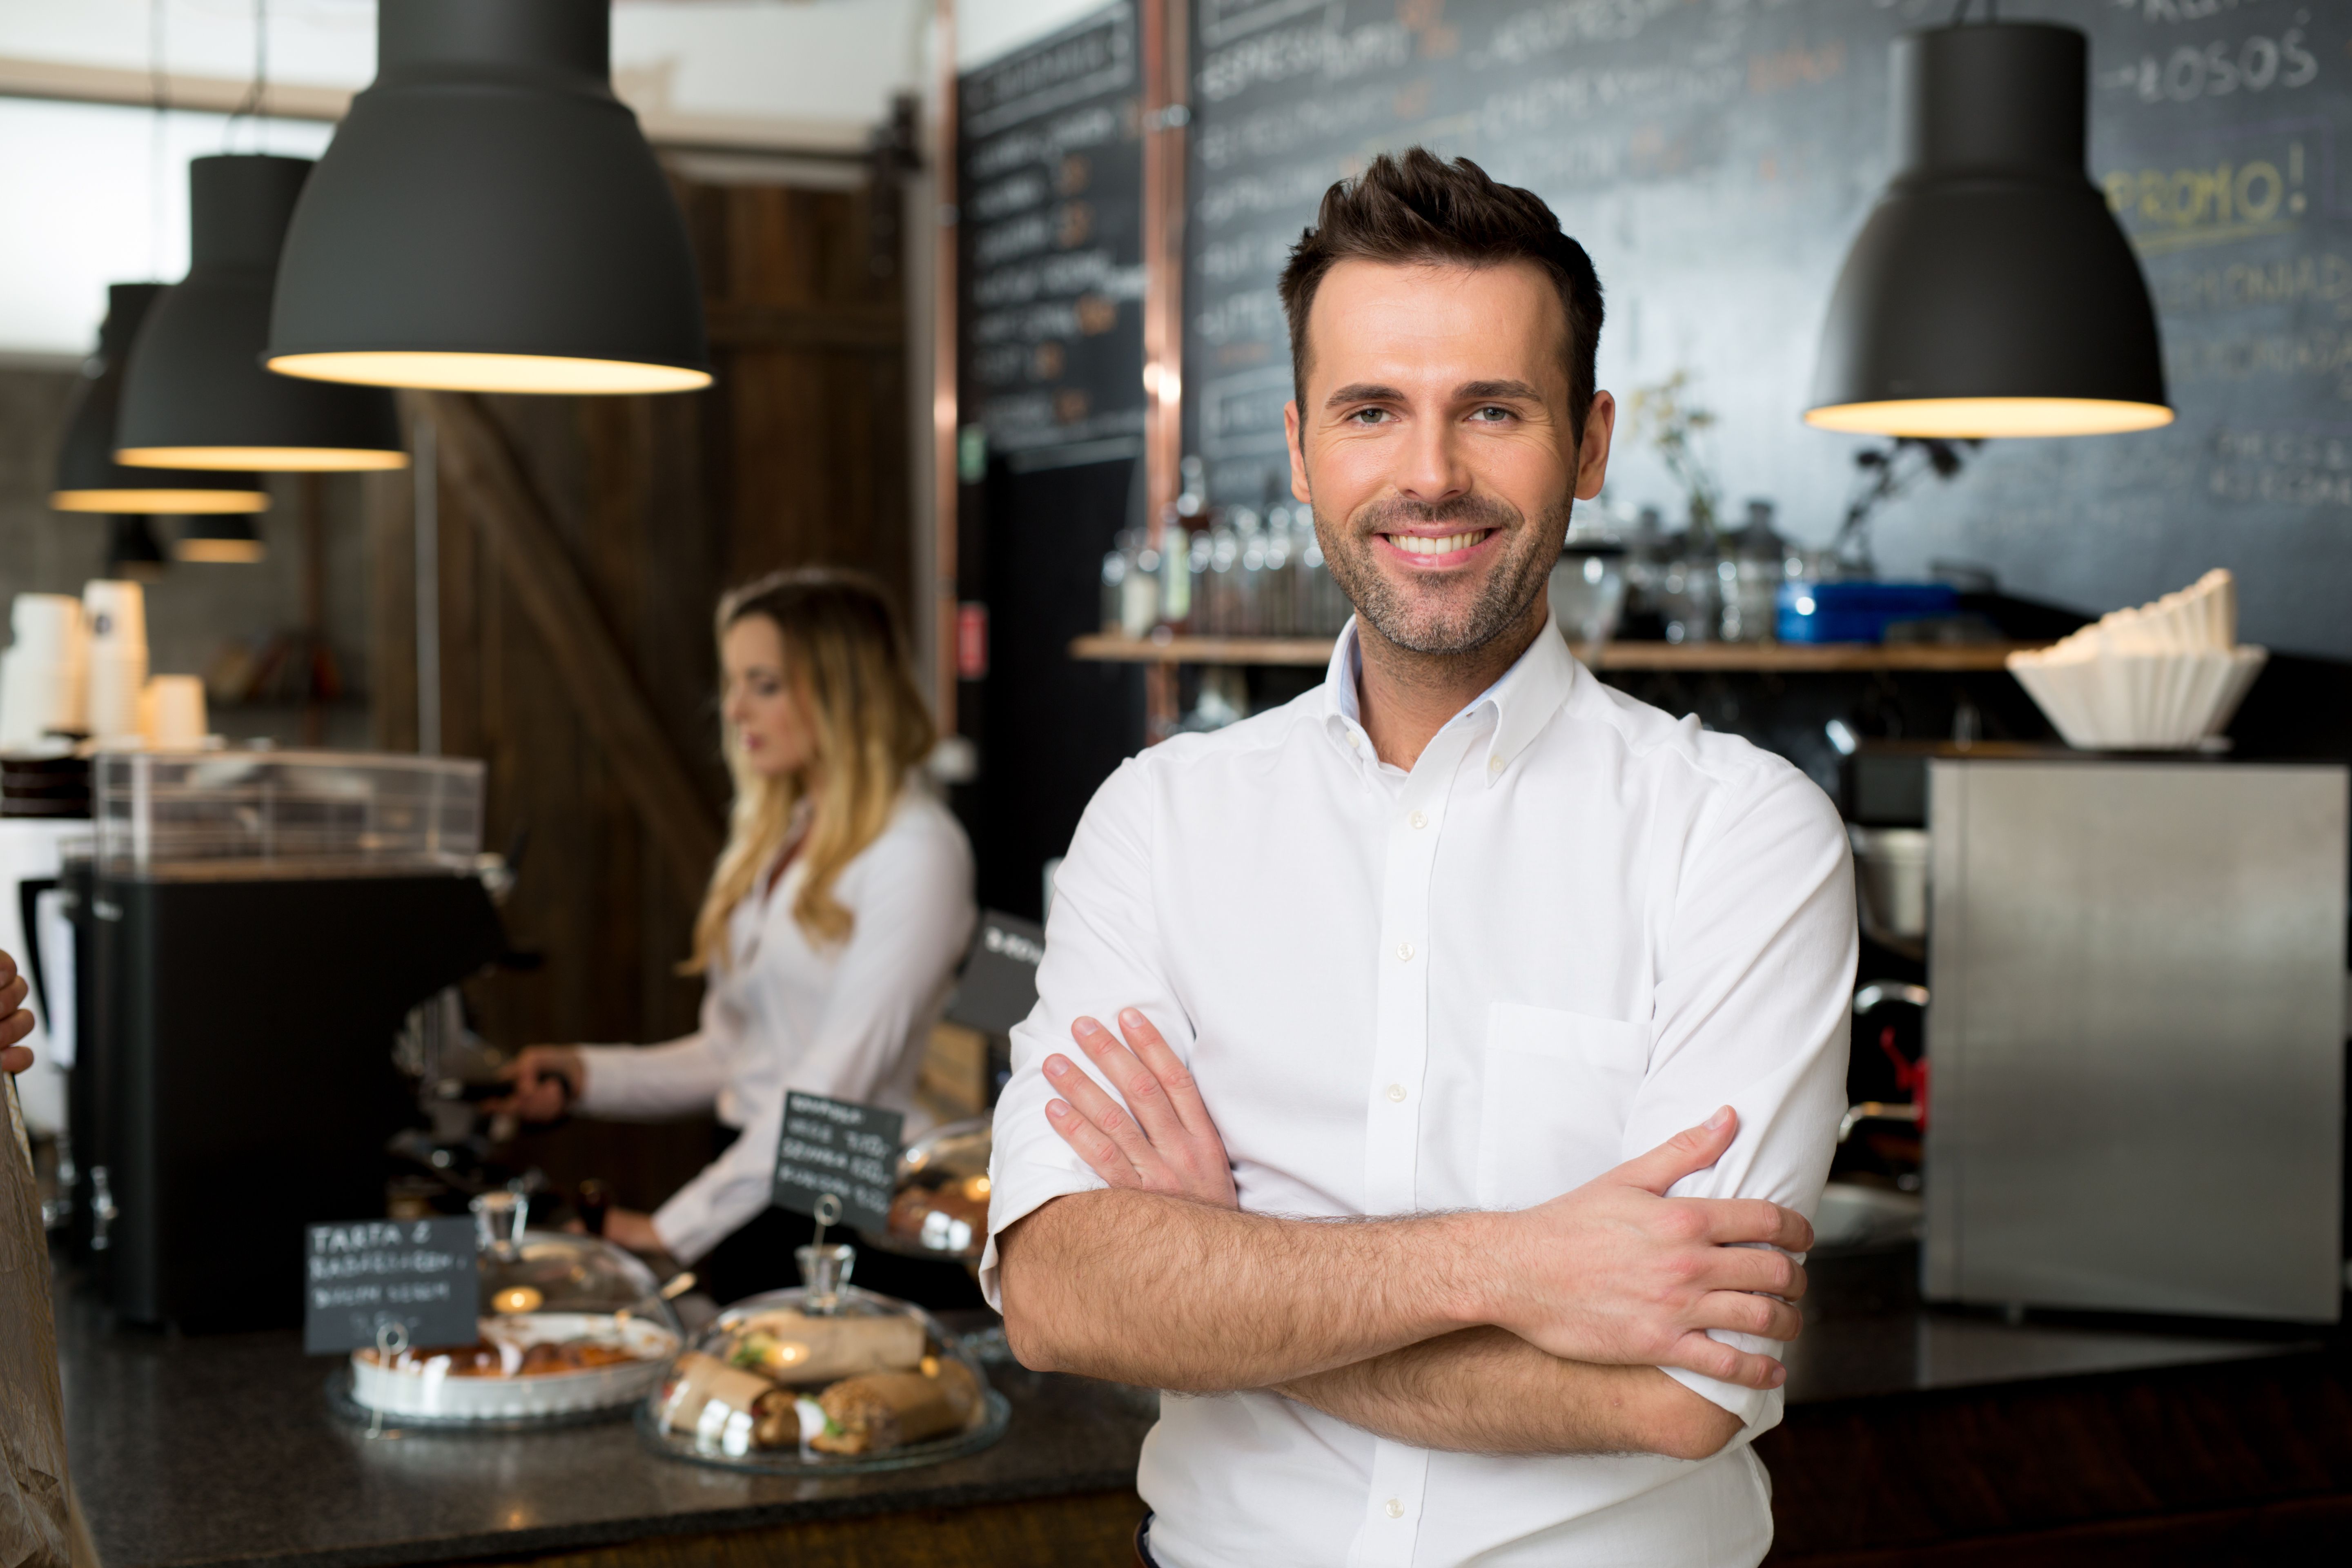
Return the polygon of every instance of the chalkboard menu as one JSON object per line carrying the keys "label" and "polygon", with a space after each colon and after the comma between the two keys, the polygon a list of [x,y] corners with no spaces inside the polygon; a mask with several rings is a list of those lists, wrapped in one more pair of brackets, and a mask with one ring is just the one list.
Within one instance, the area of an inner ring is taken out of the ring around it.
{"label": "chalkboard menu", "polygon": [[471,1217],[407,1220],[370,1220],[311,1226],[306,1229],[304,1334],[306,1353],[328,1353],[373,1346],[386,1326],[397,1325],[412,1346],[468,1344],[476,1336],[478,1286],[477,1226]]}
{"label": "chalkboard menu", "polygon": [[1139,43],[1134,5],[1122,2],[961,79],[960,282],[963,421],[985,429],[989,447],[1021,471],[1139,454],[1146,401],[1142,383],[1141,144],[1139,124]]}
{"label": "chalkboard menu", "polygon": [[[1273,283],[1325,188],[1381,152],[1420,142],[1543,195],[1592,255],[1609,297],[1601,383],[1621,391],[1687,371],[1694,398],[1718,415],[1709,457],[1728,498],[1772,497],[1790,532],[1825,541],[1843,510],[1857,442],[1802,426],[1822,314],[1847,247],[1890,174],[1888,45],[1902,33],[1947,22],[1951,0],[1194,0],[1185,312],[1186,449],[1206,457],[1216,499],[1257,504],[1286,482],[1280,414],[1289,392],[1286,338]],[[2303,651],[2352,657],[2352,5],[2326,0],[2018,0],[2003,17],[2069,22],[2092,37],[2091,177],[2102,185],[2140,254],[2159,309],[2177,423],[2141,436],[1990,444],[1957,481],[1918,492],[1885,514],[1876,537],[1884,568],[1918,573],[1937,558],[1992,566],[2009,589],[2097,610],[2153,596],[2221,564],[2239,574],[2245,637]],[[1635,437],[1620,439],[1609,497],[1680,509],[1663,468]]]}
{"label": "chalkboard menu", "polygon": [[901,1112],[792,1090],[788,1095],[772,1194],[774,1205],[814,1215],[821,1200],[830,1195],[840,1204],[839,1222],[877,1229],[887,1226],[904,1118]]}

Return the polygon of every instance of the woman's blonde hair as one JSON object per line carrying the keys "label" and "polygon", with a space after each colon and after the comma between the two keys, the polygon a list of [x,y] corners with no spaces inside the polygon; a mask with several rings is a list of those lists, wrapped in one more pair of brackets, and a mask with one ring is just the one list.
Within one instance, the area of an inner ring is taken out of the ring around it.
{"label": "woman's blonde hair", "polygon": [[[812,742],[811,765],[776,778],[752,769],[730,727],[723,727],[725,753],[735,785],[729,839],[719,857],[694,928],[694,953],[685,970],[699,973],[729,963],[729,919],[786,842],[804,801],[812,805],[799,849],[804,873],[792,911],[813,942],[839,942],[854,929],[854,915],[834,895],[842,869],[878,837],[891,818],[910,768],[926,757],[935,740],[934,726],[916,686],[895,617],[878,584],[861,574],[832,569],[806,569],[773,574],[728,594],[715,616],[718,639],[749,616],[764,616],[775,626],[782,645],[785,679],[801,703]],[[811,768],[822,775],[822,788],[812,791]]]}

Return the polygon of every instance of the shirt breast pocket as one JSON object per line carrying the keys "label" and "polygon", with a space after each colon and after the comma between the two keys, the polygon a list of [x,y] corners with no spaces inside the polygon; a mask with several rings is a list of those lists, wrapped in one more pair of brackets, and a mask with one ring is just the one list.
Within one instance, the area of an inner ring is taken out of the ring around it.
{"label": "shirt breast pocket", "polygon": [[1647,1066],[1650,1036],[1645,1026],[1525,1004],[1492,1004],[1486,1041],[1478,1174],[1478,1205],[1502,1211],[1532,1206],[1575,1188],[1622,1163],[1621,1140]]}

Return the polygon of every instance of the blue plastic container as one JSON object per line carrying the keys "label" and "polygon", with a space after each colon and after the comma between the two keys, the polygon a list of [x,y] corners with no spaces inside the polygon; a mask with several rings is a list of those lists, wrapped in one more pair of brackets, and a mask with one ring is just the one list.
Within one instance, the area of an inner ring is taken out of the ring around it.
{"label": "blue plastic container", "polygon": [[1887,626],[1895,622],[1958,613],[1958,591],[1945,584],[1860,581],[1784,584],[1778,592],[1776,635],[1783,643],[1883,643]]}

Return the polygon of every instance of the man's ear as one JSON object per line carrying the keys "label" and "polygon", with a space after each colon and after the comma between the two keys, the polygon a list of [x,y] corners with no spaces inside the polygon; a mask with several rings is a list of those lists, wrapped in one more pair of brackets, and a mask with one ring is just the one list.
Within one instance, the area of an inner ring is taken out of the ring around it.
{"label": "man's ear", "polygon": [[1286,404],[1284,414],[1286,441],[1291,468],[1291,489],[1294,499],[1299,501],[1311,503],[1311,494],[1302,445],[1303,437],[1302,421],[1297,402],[1294,399]]}
{"label": "man's ear", "polygon": [[1591,500],[1598,497],[1604,484],[1612,436],[1616,406],[1612,393],[1596,391],[1584,421],[1574,495],[1578,500]]}

